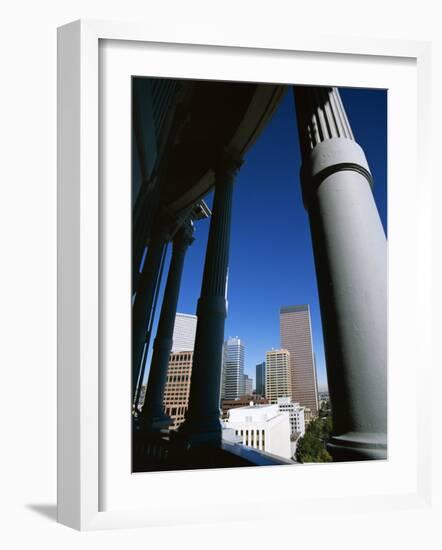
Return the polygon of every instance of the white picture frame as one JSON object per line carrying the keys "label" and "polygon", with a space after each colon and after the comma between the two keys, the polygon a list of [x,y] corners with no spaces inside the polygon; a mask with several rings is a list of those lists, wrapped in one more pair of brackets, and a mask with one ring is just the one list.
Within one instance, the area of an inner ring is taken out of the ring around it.
{"label": "white picture frame", "polygon": [[[215,52],[226,52],[231,59],[241,55],[260,56],[270,55],[279,61],[283,72],[293,52],[316,57],[325,68],[331,58],[354,63],[362,75],[366,61],[373,59],[391,64],[410,63],[415,67],[417,130],[412,146],[421,185],[417,189],[419,206],[417,237],[411,243],[411,253],[418,266],[407,279],[417,290],[410,306],[426,312],[431,307],[429,253],[425,243],[429,241],[430,224],[425,208],[430,191],[426,156],[428,149],[428,126],[431,114],[427,95],[430,76],[430,44],[423,42],[368,40],[340,36],[312,39],[299,33],[268,44],[264,38],[242,38],[227,35],[224,40],[211,43],[204,34],[188,36],[185,30],[167,33],[140,25],[97,21],[77,21],[60,28],[58,32],[58,365],[58,522],[81,530],[158,525],[206,520],[210,521],[260,517],[267,497],[273,502],[279,499],[300,510],[324,499],[319,492],[297,499],[282,490],[288,479],[287,468],[266,468],[262,475],[277,481],[272,493],[249,501],[246,496],[232,508],[209,506],[195,497],[184,512],[169,510],[158,493],[172,478],[174,484],[184,490],[186,472],[163,474],[143,479],[132,476],[131,485],[150,484],[158,498],[143,506],[128,506],[128,492],[119,506],[113,503],[110,509],[103,509],[102,486],[110,467],[104,468],[103,453],[110,452],[104,437],[102,417],[107,411],[102,402],[110,399],[102,395],[100,353],[101,250],[100,219],[101,200],[100,175],[100,45],[107,41],[124,45],[127,50],[144,44],[165,45],[174,55],[197,48],[209,62]],[[392,486],[387,491],[353,495],[350,480],[345,493],[337,493],[327,500],[327,506],[333,505],[343,512],[356,507],[364,511],[427,506],[431,496],[430,437],[427,419],[428,407],[423,406],[425,385],[429,384],[431,364],[422,364],[422,373],[413,390],[418,404],[411,407],[412,418],[410,424],[417,433],[412,447],[413,459],[406,467],[414,469],[412,488],[397,475],[397,491]],[[237,478],[239,474],[231,470],[223,474],[215,471],[197,472],[199,483],[192,477],[196,494],[206,486],[224,482],[224,474]],[[354,465],[333,464],[336,480],[360,476]],[[427,340],[429,315],[414,327],[422,337],[413,351],[416,355]],[[208,77],[202,62],[191,76]],[[305,467],[305,478],[311,477],[314,467]],[[378,464],[365,466],[377,476]],[[390,302],[390,313],[394,314],[398,305]],[[392,400],[401,400],[396,392]],[[397,273],[397,264],[393,265],[393,273]],[[106,389],[115,392],[115,385]],[[323,73],[322,79],[331,78]],[[411,365],[408,374],[411,381]]]}

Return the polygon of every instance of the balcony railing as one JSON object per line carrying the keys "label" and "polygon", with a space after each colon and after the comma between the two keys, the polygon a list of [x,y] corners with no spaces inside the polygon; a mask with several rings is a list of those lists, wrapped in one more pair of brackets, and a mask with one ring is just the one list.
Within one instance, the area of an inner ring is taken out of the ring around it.
{"label": "balcony railing", "polygon": [[258,466],[292,465],[297,463],[238,443],[233,443],[222,440],[220,445],[206,446],[188,449],[174,432],[162,435],[157,434],[147,437],[137,433],[134,434],[133,472],[140,472],[182,470],[216,468],[251,467]]}

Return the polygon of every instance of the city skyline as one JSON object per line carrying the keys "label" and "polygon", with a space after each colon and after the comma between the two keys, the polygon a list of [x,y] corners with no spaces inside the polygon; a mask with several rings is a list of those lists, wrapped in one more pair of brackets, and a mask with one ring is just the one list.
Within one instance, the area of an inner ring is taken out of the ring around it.
{"label": "city skyline", "polygon": [[[171,353],[187,351],[193,351],[196,329],[197,316],[192,314],[177,312],[175,318],[175,323]],[[256,368],[260,367],[264,368],[263,384],[265,388],[265,372],[266,356],[269,351],[274,351],[277,346],[272,346],[272,348],[264,352],[264,360],[257,364],[247,373],[244,366],[244,382],[248,379],[252,381],[252,386],[254,391],[258,389],[257,385],[258,381]],[[242,338],[238,336],[234,337],[230,336],[224,340],[224,348],[229,341],[239,340],[241,343],[244,365],[247,355],[247,348]],[[238,384],[238,391],[240,391],[240,387]],[[327,391],[327,387],[326,389],[321,391]]]}
{"label": "city skyline", "polygon": [[[229,307],[225,327],[225,340],[231,335],[240,335],[247,348],[244,372],[255,380],[255,365],[264,361],[266,350],[279,347],[279,309],[285,304],[310,304],[312,331],[317,369],[319,391],[327,389],[322,329],[308,217],[302,202],[299,180],[300,159],[299,140],[294,124],[296,117],[291,94],[286,94],[275,114],[246,157],[245,162],[237,176],[234,191],[228,292],[227,296]],[[387,227],[386,157],[386,90],[344,89],[340,91],[356,138],[364,149],[374,178],[374,196],[385,232]],[[201,289],[201,280],[210,219],[195,222],[195,242],[189,247],[184,268],[178,311],[189,314],[196,314],[196,305]],[[278,185],[278,193],[266,192],[266,186]],[[210,208],[212,204],[212,194],[204,197]],[[171,254],[169,249],[165,271]],[[166,283],[163,279],[161,294]]]}

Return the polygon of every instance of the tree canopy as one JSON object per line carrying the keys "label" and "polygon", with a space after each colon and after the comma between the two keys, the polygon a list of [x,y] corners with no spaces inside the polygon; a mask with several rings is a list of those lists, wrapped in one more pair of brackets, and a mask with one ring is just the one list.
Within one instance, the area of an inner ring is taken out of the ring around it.
{"label": "tree canopy", "polygon": [[325,442],[330,436],[332,429],[331,417],[327,417],[325,418],[318,418],[310,422],[306,429],[305,435],[299,439],[296,451],[296,460],[301,463],[312,462],[331,462],[332,458],[325,447]]}

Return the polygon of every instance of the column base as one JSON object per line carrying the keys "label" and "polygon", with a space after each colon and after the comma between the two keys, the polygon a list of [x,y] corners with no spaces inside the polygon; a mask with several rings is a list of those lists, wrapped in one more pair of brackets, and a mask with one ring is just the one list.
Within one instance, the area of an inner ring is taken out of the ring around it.
{"label": "column base", "polygon": [[141,418],[139,424],[139,430],[142,432],[147,434],[152,433],[160,433],[168,430],[173,423],[173,420],[168,416],[164,414],[159,414],[154,416],[149,416],[145,418]]}
{"label": "column base", "polygon": [[327,442],[327,449],[332,456],[334,461],[338,462],[349,461],[380,460],[387,460],[388,456],[387,441],[386,434],[349,433],[338,436],[334,436]]}
{"label": "column base", "polygon": [[182,424],[178,430],[170,436],[179,441],[188,449],[195,447],[207,445],[213,446],[217,446],[221,445],[222,435],[222,428],[220,420],[216,419],[213,423],[207,423],[203,424],[194,422],[187,420]]}

